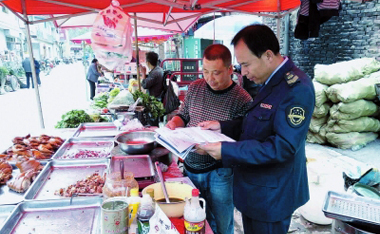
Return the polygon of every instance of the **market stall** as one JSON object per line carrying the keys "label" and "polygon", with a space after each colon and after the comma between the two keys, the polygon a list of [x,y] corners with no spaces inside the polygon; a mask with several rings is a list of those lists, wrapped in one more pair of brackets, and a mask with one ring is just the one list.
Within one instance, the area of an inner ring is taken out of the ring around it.
{"label": "market stall", "polygon": [[[274,18],[278,19],[277,35],[279,35],[280,29],[280,23],[279,19],[300,6],[300,0],[284,0],[274,1],[270,0],[252,1],[232,1],[228,0],[224,1],[211,0],[203,1],[201,4],[196,1],[175,2],[169,1],[138,1],[131,3],[127,0],[120,1],[121,6],[125,12],[130,13],[135,22],[144,22],[145,27],[155,28],[163,30],[174,31],[173,26],[177,28],[178,32],[185,32],[190,28],[189,20],[194,23],[201,15],[214,12],[238,12]],[[87,24],[93,22],[93,18],[86,22],[83,18],[78,20],[80,17],[96,13],[109,6],[110,0],[92,1],[86,1],[79,4],[69,0],[52,1],[50,0],[37,1],[29,0],[5,0],[0,3],[7,8],[26,24],[29,55],[33,56],[29,25],[36,23],[43,23],[47,21],[54,21],[57,27],[60,27],[72,20],[77,21],[71,25],[67,25],[67,27],[82,27],[83,22]],[[38,106],[37,106],[40,117],[40,125],[44,129],[44,123],[38,87],[35,89]],[[29,15],[44,15],[51,17],[48,19],[31,21],[26,17]],[[33,64],[31,64],[34,82],[36,82],[36,77]],[[188,27],[184,27],[181,23],[185,23]],[[63,21],[58,23],[58,19]]]}
{"label": "market stall", "polygon": [[[192,186],[190,181],[183,176],[177,165],[176,161],[168,151],[154,142],[154,132],[152,128],[147,128],[134,132],[123,132],[111,123],[83,123],[78,128],[62,129],[62,134],[66,136],[66,141],[58,137],[45,135],[18,137],[13,140],[13,145],[3,153],[2,172],[11,173],[13,177],[2,177],[0,199],[1,203],[0,216],[0,233],[18,232],[23,233],[40,233],[44,232],[55,233],[62,229],[68,232],[83,233],[100,233],[102,226],[102,204],[105,198],[123,195],[127,196],[126,191],[137,186],[141,191],[146,187],[155,183],[158,177],[154,168],[153,164],[158,161],[166,181],[171,183],[188,184]],[[24,149],[15,150],[28,143],[32,146],[38,144],[37,149],[45,157],[34,159],[26,153],[38,151],[33,149],[27,149],[21,154]],[[172,223],[181,234],[184,229],[183,217],[169,217]],[[57,145],[57,147],[48,152],[46,148],[48,144]],[[213,233],[207,224],[206,233]],[[123,183],[124,177],[126,181],[135,181],[134,184],[129,182]],[[21,156],[23,160],[21,164],[18,160]],[[145,148],[149,143],[152,148]],[[138,146],[144,146],[142,151]],[[80,214],[81,218],[74,218]],[[131,147],[135,150],[131,152]],[[119,175],[119,179],[114,178]],[[25,176],[29,174],[34,176]]]}

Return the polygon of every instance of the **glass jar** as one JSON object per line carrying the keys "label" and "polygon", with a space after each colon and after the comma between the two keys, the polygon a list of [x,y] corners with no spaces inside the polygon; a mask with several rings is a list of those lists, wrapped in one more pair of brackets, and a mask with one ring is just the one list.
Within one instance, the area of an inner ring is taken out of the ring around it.
{"label": "glass jar", "polygon": [[103,188],[103,193],[104,199],[111,197],[122,196],[126,196],[124,197],[130,196],[130,189],[135,188],[139,189],[139,186],[137,181],[135,180],[134,175],[132,172],[125,172],[124,175],[124,179],[121,179],[121,173],[119,172],[113,172],[115,173],[108,174],[106,178],[105,184]]}

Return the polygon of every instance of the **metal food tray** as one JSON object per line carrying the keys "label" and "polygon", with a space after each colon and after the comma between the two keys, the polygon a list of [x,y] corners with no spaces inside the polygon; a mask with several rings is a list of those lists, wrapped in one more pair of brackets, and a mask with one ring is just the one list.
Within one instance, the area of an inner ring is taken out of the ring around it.
{"label": "metal food tray", "polygon": [[18,204],[8,219],[0,229],[0,233],[24,234],[31,233],[64,233],[87,234],[100,234],[101,230],[101,210],[102,198],[98,197],[93,197],[79,198],[77,197],[72,199],[68,199],[37,201],[26,201]]}
{"label": "metal food tray", "polygon": [[110,168],[110,173],[117,172],[121,171],[120,170],[120,162],[124,160],[124,170],[127,172],[131,172],[135,175],[134,176],[137,181],[142,180],[150,180],[154,181],[154,179],[155,173],[153,164],[151,158],[147,155],[130,155],[126,156],[113,156],[111,157]]}
{"label": "metal food tray", "polygon": [[108,122],[103,122],[105,123],[84,123],[80,124],[75,132],[74,131],[73,137],[98,137],[111,136],[113,137],[120,133],[119,132],[116,126],[112,123]]}
{"label": "metal food tray", "polygon": [[14,209],[15,209],[16,205],[3,205],[1,206],[0,207],[0,228],[2,227],[5,220],[10,216]]}
{"label": "metal food tray", "polygon": [[325,202],[322,210],[325,214],[325,216],[330,218],[337,219],[341,220],[345,222],[362,223],[374,225],[380,225],[380,200],[376,199],[372,199],[364,197],[348,194],[340,193],[329,191],[326,196]]}
{"label": "metal food tray", "polygon": [[[110,153],[114,146],[114,141],[113,137],[91,137],[87,138],[70,138],[64,142],[62,146],[60,148],[55,154],[52,158],[52,159],[57,160],[83,160],[81,159],[87,160],[86,158],[82,158],[78,159],[74,158],[63,158],[65,155],[74,154],[80,150],[87,150],[100,152],[106,155],[110,156]],[[99,159],[97,158],[87,158],[90,159]]]}
{"label": "metal food tray", "polygon": [[[27,191],[31,189],[31,187],[26,191],[22,193],[18,193],[18,192],[11,190],[6,184],[0,186],[0,205],[18,204],[19,203],[24,200],[24,196],[27,192]],[[17,168],[13,168],[12,174],[12,178],[8,181],[12,181],[20,174],[20,170]],[[34,181],[33,180],[32,185],[36,182]]]}
{"label": "metal food tray", "polygon": [[95,160],[54,160],[48,163],[42,171],[38,176],[33,184],[29,190],[25,195],[25,200],[30,200],[61,199],[65,198],[58,195],[53,194],[61,188],[66,188],[70,185],[74,184],[78,181],[83,179],[97,171],[101,176],[107,170],[109,159],[97,159]]}

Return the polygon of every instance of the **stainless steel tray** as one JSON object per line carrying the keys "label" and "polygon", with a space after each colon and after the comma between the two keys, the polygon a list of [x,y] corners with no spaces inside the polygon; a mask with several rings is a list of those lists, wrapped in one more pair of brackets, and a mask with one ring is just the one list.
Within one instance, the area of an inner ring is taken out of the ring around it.
{"label": "stainless steel tray", "polygon": [[105,123],[83,123],[79,125],[77,129],[73,135],[73,137],[92,137],[111,136],[113,137],[120,133],[117,129],[117,128],[113,123],[107,122],[103,122]]}
{"label": "stainless steel tray", "polygon": [[345,222],[362,223],[370,224],[375,225],[380,225],[380,199],[372,199],[349,194],[340,193],[329,191],[326,197],[323,209],[322,209],[326,217],[337,219],[341,220]]}
{"label": "stainless steel tray", "polygon": [[73,159],[78,160],[78,158],[72,158],[74,155],[80,151],[93,151],[97,152],[103,156],[101,157],[95,158],[79,158],[80,159],[93,159],[104,158],[110,156],[110,153],[114,146],[114,141],[113,137],[90,137],[86,138],[68,138],[52,158],[56,160],[64,160]]}
{"label": "stainless steel tray", "polygon": [[136,180],[153,180],[155,175],[154,167],[151,158],[147,155],[129,155],[127,156],[113,156],[111,157],[110,166],[110,173],[117,172],[121,171],[120,170],[120,164],[123,160],[124,162],[124,170],[127,172],[131,172],[133,173]]}
{"label": "stainless steel tray", "polygon": [[65,188],[70,185],[74,184],[79,180],[83,179],[97,171],[101,175],[106,171],[108,164],[109,159],[97,159],[95,160],[54,160],[48,163],[42,171],[38,176],[32,186],[29,190],[25,195],[25,200],[30,200],[34,199],[38,200],[53,199],[62,199],[63,197],[53,194],[61,188]]}
{"label": "stainless steel tray", "polygon": [[3,205],[1,206],[0,207],[0,228],[2,227],[5,220],[10,216],[14,209],[15,209],[16,205]]}
{"label": "stainless steel tray", "polygon": [[70,205],[70,199],[51,200],[39,201],[26,201],[18,204],[1,229],[0,227],[0,233],[24,234],[31,233],[64,233],[87,234],[100,234],[101,230],[101,208],[102,198],[98,197],[73,198]]}
{"label": "stainless steel tray", "polygon": [[[5,184],[0,186],[0,205],[17,204],[24,200],[24,197],[27,192],[32,188],[30,186],[29,189],[23,193],[19,193],[12,190]],[[20,174],[20,170],[17,168],[13,168],[12,174],[12,178],[8,181],[12,181]],[[33,180],[32,185],[36,182],[34,181]]]}

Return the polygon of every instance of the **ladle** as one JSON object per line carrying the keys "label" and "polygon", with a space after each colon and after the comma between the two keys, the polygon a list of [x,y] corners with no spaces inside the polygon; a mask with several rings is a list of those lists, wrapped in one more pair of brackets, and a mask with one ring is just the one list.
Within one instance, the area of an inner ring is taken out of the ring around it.
{"label": "ladle", "polygon": [[120,167],[121,179],[124,180],[124,160],[121,160],[120,163]]}
{"label": "ladle", "polygon": [[165,184],[165,183],[161,170],[159,166],[159,162],[157,160],[155,163],[156,170],[157,170],[161,185],[163,192],[165,197],[166,203],[170,203],[169,197],[167,191]]}

